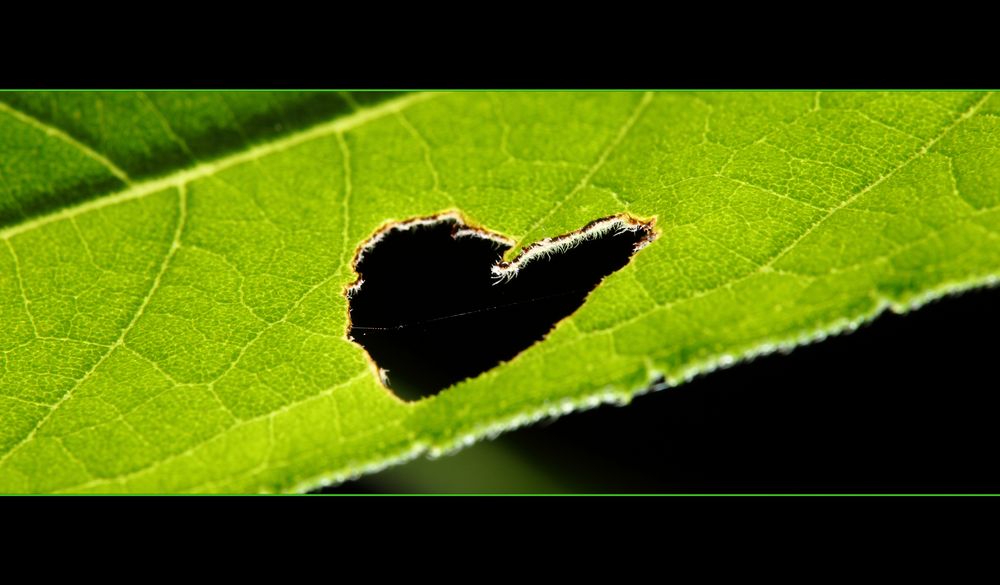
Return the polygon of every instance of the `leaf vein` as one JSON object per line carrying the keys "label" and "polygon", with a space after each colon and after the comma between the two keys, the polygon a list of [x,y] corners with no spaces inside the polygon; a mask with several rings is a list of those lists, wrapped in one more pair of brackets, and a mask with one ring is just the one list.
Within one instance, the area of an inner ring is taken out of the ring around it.
{"label": "leaf vein", "polygon": [[763,265],[738,277],[690,295],[664,303],[660,303],[629,318],[616,323],[612,328],[621,328],[644,318],[650,314],[693,300],[707,296],[719,290],[730,287],[762,273],[771,271],[773,265],[839,211],[896,174],[915,160],[923,156],[938,142],[963,121],[973,116],[992,94],[990,91],[977,101],[913,154],[895,168],[879,177],[867,186],[859,190],[831,209]]}
{"label": "leaf vein", "polygon": [[0,100],[0,110],[16,120],[40,131],[69,145],[103,166],[113,175],[127,185],[132,185],[133,181],[125,171],[109,159],[82,142],[74,138],[64,131],[18,109],[5,102]]}
{"label": "leaf vein", "polygon": [[36,423],[26,436],[12,446],[0,459],[0,466],[23,446],[32,440],[37,432],[66,401],[72,396],[75,391],[119,347],[123,345],[125,338],[142,315],[155,293],[159,288],[160,282],[180,244],[180,240],[186,220],[187,211],[186,196],[186,190],[181,186],[178,190],[178,200],[179,208],[177,225],[169,248],[152,282],[150,289],[139,304],[130,321],[123,329],[116,341],[107,349],[92,367],[79,378],[55,403],[50,406],[50,410]]}
{"label": "leaf vein", "polygon": [[247,150],[193,166],[162,177],[134,183],[124,190],[107,194],[0,230],[0,238],[8,238],[37,228],[50,223],[135,199],[140,199],[165,189],[185,185],[195,180],[211,176],[229,168],[257,160],[266,156],[288,150],[302,144],[340,132],[347,131],[394,113],[399,110],[443,94],[439,93],[417,93],[381,103],[377,106],[326,123],[322,123],[267,143],[262,143]]}
{"label": "leaf vein", "polygon": [[[199,443],[191,446],[180,452],[170,455],[132,472],[113,477],[103,478],[90,482],[73,486],[68,486],[60,491],[67,491],[73,489],[79,490],[111,481],[122,482],[145,473],[148,473],[174,460],[192,453],[205,444],[225,434],[258,421],[274,417],[293,408],[301,403],[329,395],[336,390],[350,385],[371,375],[366,369],[358,374],[315,395],[290,402],[268,413],[245,419],[241,419],[224,429],[205,439]],[[373,432],[390,425],[383,425],[371,430]]]}
{"label": "leaf vein", "polygon": [[[612,139],[602,151],[596,160],[573,188],[541,217],[530,225],[524,232],[526,237],[551,217],[575,194],[585,187],[595,175],[606,163],[610,155],[622,142],[634,126],[653,99],[653,93],[647,90]],[[509,250],[512,254],[525,243],[523,237],[520,242]]]}
{"label": "leaf vein", "polygon": [[20,263],[16,252],[9,239],[3,239],[11,255],[14,262],[15,274],[22,300],[23,300],[25,311],[30,321],[36,338],[40,336],[36,322],[32,314],[29,301],[21,272]]}

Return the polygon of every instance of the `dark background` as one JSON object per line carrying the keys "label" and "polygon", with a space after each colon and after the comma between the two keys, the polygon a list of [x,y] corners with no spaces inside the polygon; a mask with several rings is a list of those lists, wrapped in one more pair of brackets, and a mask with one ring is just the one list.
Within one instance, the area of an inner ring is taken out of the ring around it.
{"label": "dark background", "polygon": [[997,333],[1000,329],[1000,289],[980,289],[938,300],[905,315],[886,313],[857,331],[798,348],[788,354],[772,354],[697,378],[685,384],[639,397],[626,407],[605,406],[517,430],[439,460],[419,460],[325,490],[329,493],[496,492],[683,493],[843,493],[1000,493],[1000,478],[995,455],[1000,445]]}
{"label": "dark background", "polygon": [[437,460],[418,460],[323,491],[334,493],[492,492],[687,493],[1000,493],[1000,477],[994,457],[1000,444],[997,333],[1000,329],[1000,289],[982,289],[940,299],[903,316],[886,313],[857,331],[780,354],[766,356],[700,377],[686,384],[641,396],[626,407],[605,406],[519,429]]}

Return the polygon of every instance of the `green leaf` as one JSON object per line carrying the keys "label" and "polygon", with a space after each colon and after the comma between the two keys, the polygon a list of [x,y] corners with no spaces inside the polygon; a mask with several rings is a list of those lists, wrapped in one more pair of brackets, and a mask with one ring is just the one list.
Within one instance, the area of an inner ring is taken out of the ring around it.
{"label": "green leaf", "polygon": [[[902,311],[949,292],[993,282],[1000,273],[1000,100],[990,93],[423,93],[398,96],[290,93],[166,93],[0,93],[0,481],[0,492],[290,491],[307,489],[417,456],[445,451],[537,418],[609,402],[627,402],[663,375],[670,385],[749,355],[814,340],[853,327],[887,308]],[[363,350],[345,337],[347,310],[344,290],[355,278],[350,262],[358,246],[386,223],[452,211],[518,242],[510,256],[534,242],[578,229],[597,218],[623,213],[656,221],[657,239],[593,292],[582,308],[514,360],[418,403],[402,403],[383,387]]]}

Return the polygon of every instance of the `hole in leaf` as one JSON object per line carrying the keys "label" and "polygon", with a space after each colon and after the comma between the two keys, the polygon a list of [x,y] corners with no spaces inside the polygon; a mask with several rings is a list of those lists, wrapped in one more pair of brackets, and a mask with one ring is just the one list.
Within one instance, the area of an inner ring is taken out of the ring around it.
{"label": "hole in leaf", "polygon": [[451,385],[484,372],[511,358],[541,339],[562,319],[576,310],[603,278],[626,265],[633,253],[653,239],[652,225],[621,216],[597,220],[580,230],[530,246],[514,262],[502,262],[502,256],[513,244],[501,236],[466,226],[457,216],[448,215],[395,224],[375,235],[360,251],[354,265],[360,279],[349,291],[351,324],[347,335],[367,350],[383,376],[383,382],[405,401],[432,395]]}

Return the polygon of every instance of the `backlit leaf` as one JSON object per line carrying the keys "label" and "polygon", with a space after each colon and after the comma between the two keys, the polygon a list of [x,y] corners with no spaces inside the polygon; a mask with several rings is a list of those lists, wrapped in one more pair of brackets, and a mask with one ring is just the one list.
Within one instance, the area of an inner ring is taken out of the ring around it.
{"label": "backlit leaf", "polygon": [[[540,417],[607,402],[625,402],[662,376],[671,384],[743,357],[846,330],[888,308],[903,311],[944,293],[993,282],[1000,271],[1000,99],[989,93],[422,93],[402,95],[315,93],[53,93],[0,93],[0,492],[290,491],[307,489],[426,453],[442,452]],[[386,223],[451,211],[517,242],[507,259],[535,241],[571,232],[598,218],[622,214],[656,222],[657,239],[599,286],[582,307],[543,340],[506,364],[417,403],[403,403],[384,388],[361,347],[348,340],[345,289],[356,277],[350,264],[357,247]]]}

